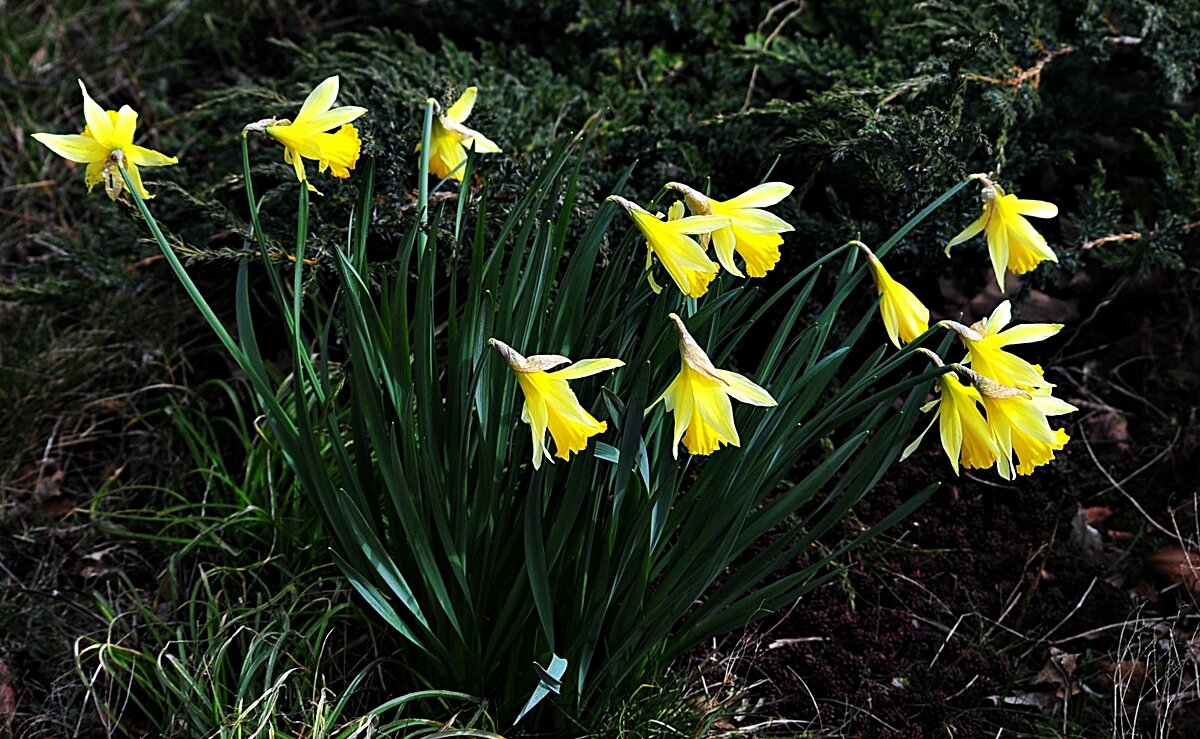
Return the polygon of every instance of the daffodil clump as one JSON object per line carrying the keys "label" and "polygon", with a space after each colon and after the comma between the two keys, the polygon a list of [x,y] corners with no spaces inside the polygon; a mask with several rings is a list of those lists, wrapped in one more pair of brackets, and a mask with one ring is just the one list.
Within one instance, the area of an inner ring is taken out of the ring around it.
{"label": "daffodil clump", "polygon": [[[1004,300],[988,318],[969,326],[947,319],[938,324],[958,334],[967,356],[938,377],[938,398],[925,406],[924,410],[937,409],[929,425],[938,423],[942,444],[956,474],[960,468],[983,469],[994,467],[1005,480],[1030,473],[1049,462],[1070,438],[1063,429],[1052,429],[1047,418],[1072,412],[1076,408],[1054,396],[1041,368],[1008,350],[1011,346],[1038,342],[1058,334],[1063,324],[1028,324],[1008,328],[1012,319],[1011,304]],[[1057,261],[1055,254],[1023,216],[1049,218],[1057,215],[1057,207],[1044,201],[1020,200],[1004,191],[984,174],[971,177],[983,183],[984,213],[948,244],[947,249],[985,231],[996,277],[1002,291],[1006,272],[1021,274],[1033,269],[1042,261]],[[911,290],[893,278],[879,259],[864,243],[851,241],[862,251],[879,296],[879,310],[889,340],[897,347],[914,341],[929,329],[930,311]],[[920,348],[938,368],[944,366],[940,356]],[[902,454],[908,457],[924,437],[924,431]]]}
{"label": "daffodil clump", "polygon": [[[887,337],[905,358],[930,332],[931,311],[882,264],[895,237],[876,252],[856,240],[814,261],[757,310],[753,290],[721,292],[727,279],[764,277],[778,266],[789,223],[768,210],[793,193],[786,182],[765,182],[723,201],[677,181],[663,187],[677,196],[663,215],[613,194],[641,238],[622,243],[614,253],[636,261],[645,242],[645,276],[654,295],[631,294],[628,271],[595,269],[606,234],[594,228],[566,248],[577,180],[560,189],[570,149],[555,151],[547,165],[547,206],[524,197],[509,214],[489,254],[478,237],[465,275],[441,270],[426,174],[462,181],[469,152],[498,153],[499,146],[465,124],[478,94],[472,86],[443,113],[432,98],[426,102],[416,224],[390,275],[366,271],[373,176],[364,177],[345,250],[333,248],[325,265],[339,276],[338,309],[304,298],[310,181],[306,159],[334,178],[349,178],[360,159],[362,106],[335,106],[340,86],[335,74],[313,88],[293,119],[264,118],[242,129],[244,187],[254,232],[294,359],[285,390],[255,342],[247,270],[238,272],[237,338],[211,309],[149,212],[139,167],[173,165],[177,160],[133,144],[137,116],[128,106],[105,112],[83,89],[85,127],[79,135],[34,134],[37,140],[72,161],[85,163],[88,189],[101,182],[114,200],[126,186],[166,259],[251,385],[274,443],[329,525],[343,570],[374,609],[413,644],[424,678],[478,679],[511,701],[524,692],[519,718],[549,694],[572,688],[571,701],[589,700],[594,685],[608,696],[664,652],[660,625],[680,626],[683,647],[795,600],[803,584],[756,586],[791,554],[757,562],[747,532],[782,531],[786,542],[819,524],[799,508],[833,479],[828,500],[845,511],[869,492],[881,467],[896,459],[924,398],[910,389],[923,380],[885,380],[901,363],[873,353],[842,387],[833,375],[851,351],[825,352],[825,341],[847,294],[870,273]],[[961,340],[965,355],[955,365],[922,348],[939,370],[936,399],[926,404],[954,470],[994,468],[1009,480],[1049,463],[1070,438],[1049,420],[1076,410],[1058,397],[1039,366],[1009,350],[1055,336],[1061,324],[1011,325],[1008,301],[975,325],[940,322]],[[279,143],[299,185],[295,254],[281,268],[261,227],[251,176],[248,132],[259,132]],[[985,215],[954,242],[986,230],[1001,283],[1006,270],[1022,273],[1053,254],[1022,217],[1053,214],[1050,204],[1016,200],[985,179]],[[710,345],[751,331],[772,305],[794,294],[753,378],[717,366],[687,327],[704,328]],[[814,316],[805,304],[826,260],[845,254],[833,300]],[[520,344],[621,347],[610,356],[572,361],[562,354],[523,354],[491,333]],[[790,484],[784,476],[852,424],[859,428],[802,483]],[[530,685],[516,688],[510,648],[522,658],[553,652]],[[335,325],[342,334],[336,362],[308,327]],[[605,389],[581,400],[570,382],[607,372]],[[738,428],[734,402],[760,407],[757,426]],[[681,446],[693,456],[745,454],[746,459],[679,464]],[[667,357],[665,314],[678,334],[679,369]],[[528,427],[532,456],[512,451],[522,423]],[[895,407],[906,409],[883,426],[861,423]],[[665,290],[654,279],[659,264],[679,291]],[[597,656],[614,661],[587,679],[587,666]],[[790,329],[810,319],[813,330],[796,339]],[[607,610],[632,593],[630,611]],[[867,475],[846,466],[872,459]],[[646,496],[625,495],[635,479]],[[900,235],[927,216],[932,207],[914,217]],[[565,474],[543,463],[569,461]],[[278,274],[291,269],[291,293]],[[705,600],[720,573],[718,597]],[[565,252],[575,261],[556,270]],[[621,427],[608,440],[609,420]]]}
{"label": "daffodil clump", "polygon": [[1052,396],[1053,385],[1047,381],[1041,368],[1008,351],[1009,346],[1041,341],[1057,334],[1062,329],[1062,324],[1027,324],[1004,330],[1011,321],[1011,304],[1004,300],[988,318],[969,327],[953,321],[943,321],[942,325],[957,333],[968,355],[955,370],[978,389],[998,449],[997,470],[1005,479],[1012,479],[1014,474],[1027,475],[1054,458],[1054,453],[1062,449],[1070,438],[1063,429],[1051,429],[1047,417],[1071,413],[1077,408]]}
{"label": "daffodil clump", "polygon": [[139,167],[156,167],[176,164],[179,160],[133,143],[138,114],[125,104],[118,110],[105,110],[91,98],[82,80],[78,80],[83,98],[84,130],[79,134],[33,133],[33,138],[67,160],[87,165],[85,172],[85,183],[90,193],[94,186],[103,182],[106,194],[115,201],[120,195],[125,184],[119,170],[124,169],[133,185],[144,200],[153,197],[143,185]]}

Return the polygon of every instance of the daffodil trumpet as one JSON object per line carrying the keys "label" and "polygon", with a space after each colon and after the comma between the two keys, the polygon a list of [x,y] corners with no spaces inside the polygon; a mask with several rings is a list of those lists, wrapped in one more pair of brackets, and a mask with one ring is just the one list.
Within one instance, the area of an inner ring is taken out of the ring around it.
{"label": "daffodil trumpet", "polygon": [[551,372],[552,368],[572,362],[563,355],[534,355],[526,357],[498,339],[490,338],[489,345],[501,355],[517,377],[525,399],[520,419],[530,426],[533,446],[532,462],[535,469],[540,468],[543,458],[553,461],[545,441],[546,431],[550,432],[555,444],[555,456],[565,460],[586,448],[588,438],[607,430],[606,422],[598,420],[585,410],[568,384],[568,380],[578,379],[623,366],[622,360],[603,358],[581,360],[568,367]]}
{"label": "daffodil trumpet", "polygon": [[693,338],[678,315],[671,313],[668,317],[674,324],[679,335],[681,366],[679,374],[655,402],[663,401],[666,409],[674,414],[673,454],[677,459],[680,440],[692,455],[709,455],[725,444],[740,446],[740,437],[736,429],[730,397],[752,405],[768,407],[778,404],[770,393],[747,378],[735,372],[716,368],[705,352]]}
{"label": "daffodil trumpet", "polygon": [[1005,290],[1005,273],[1023,274],[1032,271],[1043,261],[1058,262],[1057,256],[1049,247],[1045,239],[1029,222],[1025,217],[1053,218],[1058,215],[1058,207],[1046,201],[1018,199],[1014,194],[1007,193],[984,173],[970,176],[983,184],[981,193],[983,211],[979,218],[952,239],[945,248],[948,257],[951,248],[972,238],[982,231],[985,235],[994,272],[1001,291]]}
{"label": "daffodil trumpet", "polygon": [[904,343],[909,343],[928,330],[929,310],[907,287],[892,278],[876,255],[861,241],[851,241],[860,249],[867,261],[879,297],[879,308],[886,332],[891,342],[898,348]]}
{"label": "daffodil trumpet", "polygon": [[82,94],[85,126],[81,134],[67,134],[33,133],[32,137],[60,156],[72,162],[86,164],[85,183],[90,193],[96,184],[103,183],[107,195],[114,201],[119,197],[125,185],[121,172],[123,167],[132,186],[143,199],[150,199],[154,196],[143,186],[139,167],[158,167],[176,164],[179,160],[133,143],[138,114],[125,104],[118,110],[105,110],[91,98],[83,82],[78,80]]}
{"label": "daffodil trumpet", "polygon": [[701,244],[706,248],[711,238],[719,263],[730,273],[739,277],[744,276],[735,263],[735,252],[744,261],[747,275],[757,278],[763,277],[774,268],[780,258],[780,246],[783,242],[782,233],[794,231],[794,226],[764,208],[777,204],[793,191],[793,186],[782,182],[769,182],[761,184],[733,198],[722,201],[714,199],[683,183],[671,182],[665,186],[680,193],[693,215],[718,215],[728,218],[728,224],[702,236]]}

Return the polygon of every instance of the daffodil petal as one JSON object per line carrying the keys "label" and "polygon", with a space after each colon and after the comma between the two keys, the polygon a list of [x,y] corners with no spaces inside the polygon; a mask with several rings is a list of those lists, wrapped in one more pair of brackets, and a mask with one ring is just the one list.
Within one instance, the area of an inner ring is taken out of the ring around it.
{"label": "daffodil petal", "polygon": [[988,213],[985,211],[981,216],[948,242],[944,250],[948,257],[951,248],[972,238],[982,232],[988,221]]}
{"label": "daffodil petal", "polygon": [[471,136],[463,141],[462,145],[465,149],[469,149],[473,146],[477,153],[502,153],[501,148],[494,142],[474,129],[469,129],[471,132]]}
{"label": "daffodil petal", "polygon": [[576,362],[568,367],[549,373],[553,377],[564,380],[578,379],[624,366],[624,362],[618,359],[606,358],[596,358],[592,359],[586,359]]}
{"label": "daffodil petal", "polygon": [[327,78],[309,93],[297,115],[293,120],[292,125],[302,126],[310,124],[310,119],[329,110],[339,93],[340,81],[336,74]]}
{"label": "daffodil petal", "polygon": [[103,109],[90,97],[83,82],[79,79],[79,84],[83,95],[84,115],[87,126],[93,138],[103,146],[110,151],[118,147],[113,146],[114,132],[114,126],[113,122]]}
{"label": "daffodil petal", "polygon": [[128,160],[137,166],[154,167],[173,165],[178,163],[178,159],[141,146],[131,144],[125,148],[125,153]]}
{"label": "daffodil petal", "polygon": [[1047,416],[1052,416],[1065,415],[1077,411],[1077,407],[1061,399],[1050,396],[1043,396],[1035,395],[1032,400],[1035,406],[1042,413]]}
{"label": "daffodil petal", "polygon": [[[743,273],[738,269],[734,262],[734,250],[737,240],[731,227],[726,227],[711,232],[714,248],[718,261],[727,271],[736,276],[742,277]],[[675,205],[682,205],[681,201]]]}
{"label": "daffodil petal", "polygon": [[1015,209],[1017,213],[1026,216],[1041,218],[1053,218],[1057,216],[1059,212],[1058,208],[1055,204],[1039,200],[1032,200],[1018,199],[1015,203]]}
{"label": "daffodil petal", "polygon": [[998,346],[1033,343],[1047,339],[1057,334],[1063,328],[1063,324],[1023,324],[1004,331],[998,335]]}
{"label": "daffodil petal", "polygon": [[135,132],[138,115],[129,105],[123,105],[118,112],[114,123],[113,138],[114,148],[126,148],[132,145]]}
{"label": "daffodil petal", "polygon": [[466,120],[472,112],[477,96],[478,88],[474,86],[466,88],[458,100],[447,109],[446,116],[460,123]]}
{"label": "daffodil petal", "polygon": [[143,199],[148,200],[154,197],[144,186],[142,180],[138,166],[133,163],[128,163],[125,168],[131,182]]}
{"label": "daffodil petal", "polygon": [[692,418],[694,407],[694,402],[690,385],[687,380],[686,374],[689,370],[683,369],[666,394],[667,406],[675,415],[672,448],[673,455],[677,460],[679,444]]}
{"label": "daffodil petal", "polygon": [[532,397],[526,392],[525,414],[528,416],[533,448],[532,462],[535,469],[540,469],[543,458],[550,457],[545,447],[545,436],[548,429],[548,421],[549,413],[545,402],[540,395]]}
{"label": "daffodil petal", "polygon": [[895,347],[900,348],[899,329],[900,320],[897,312],[895,303],[884,294],[880,299],[879,306],[884,327],[890,341]]}
{"label": "daffodil petal", "polygon": [[95,138],[78,134],[68,134],[62,135],[46,133],[33,133],[32,137],[63,158],[77,163],[104,162],[109,158],[110,150],[101,145]]}
{"label": "daffodil petal", "polygon": [[309,120],[305,121],[304,125],[316,132],[325,132],[356,120],[367,112],[365,108],[357,106],[341,106],[327,111],[316,114]]}
{"label": "daffodil petal", "polygon": [[961,419],[947,390],[943,390],[942,406],[939,413],[939,432],[942,445],[955,473],[959,475],[959,463],[963,439],[962,424]]}
{"label": "daffodil petal", "polygon": [[716,369],[717,374],[726,384],[725,390],[729,395],[743,403],[765,407],[775,406],[777,403],[770,393],[741,374],[728,370]]}
{"label": "daffodil petal", "polygon": [[723,203],[724,207],[733,209],[748,208],[760,208],[775,205],[789,195],[794,190],[794,186],[781,182],[768,182],[759,185]]}
{"label": "daffodil petal", "polygon": [[754,208],[744,208],[728,212],[728,216],[738,227],[750,232],[760,234],[789,232],[794,231],[794,227],[778,216],[768,211]]}
{"label": "daffodil petal", "polygon": [[298,180],[302,182],[307,181],[305,169],[300,155],[290,149],[285,149],[285,161],[292,164]]}
{"label": "daffodil petal", "polygon": [[647,280],[652,291],[656,295],[661,293],[663,289],[655,280],[653,276],[653,250],[647,246],[647,251],[645,265],[644,269]]}
{"label": "daffodil petal", "polygon": [[724,227],[730,225],[730,220],[724,216],[704,215],[706,216],[691,216],[677,220],[667,222],[673,231],[679,234],[697,234],[708,233]]}
{"label": "daffodil petal", "polygon": [[985,322],[982,333],[985,336],[992,336],[998,334],[1012,321],[1011,303],[1008,299],[999,304]]}
{"label": "daffodil petal", "polygon": [[1003,293],[1005,289],[1005,275],[1009,260],[1009,247],[1008,230],[1003,222],[989,224],[987,236],[990,257],[999,288]]}
{"label": "daffodil petal", "polygon": [[660,402],[664,402],[664,406],[667,411],[672,411],[674,407],[674,394],[679,383],[681,375],[677,375],[659,397],[647,408],[647,412]]}

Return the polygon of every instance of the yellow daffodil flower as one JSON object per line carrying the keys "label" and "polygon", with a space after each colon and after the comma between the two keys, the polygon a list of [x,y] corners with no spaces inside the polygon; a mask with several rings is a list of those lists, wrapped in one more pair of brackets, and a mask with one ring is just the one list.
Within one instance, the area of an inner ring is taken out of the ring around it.
{"label": "yellow daffodil flower", "polygon": [[104,110],[89,95],[81,79],[79,83],[83,96],[85,127],[81,134],[67,134],[33,133],[33,138],[69,161],[86,164],[85,181],[89,191],[103,180],[107,195],[114,200],[122,193],[124,182],[119,170],[123,165],[142,199],[150,199],[154,197],[143,187],[139,167],[156,167],[176,164],[179,160],[133,143],[138,114],[125,104],[118,111]]}
{"label": "yellow daffodil flower", "polygon": [[517,377],[525,398],[521,419],[531,427],[533,446],[533,464],[535,469],[539,469],[543,458],[552,459],[545,443],[545,435],[548,429],[556,446],[556,456],[568,461],[572,453],[586,449],[587,439],[606,430],[607,423],[596,419],[582,407],[567,381],[584,377],[623,366],[621,360],[604,358],[583,360],[555,372],[545,371],[572,360],[560,355],[537,355],[525,357],[499,340],[492,338],[488,342],[506,361]]}
{"label": "yellow daffodil flower", "polygon": [[951,248],[973,237],[983,231],[985,235],[998,285],[1004,291],[1006,270],[1019,275],[1031,271],[1042,261],[1058,262],[1057,257],[1048,246],[1044,237],[1038,233],[1025,217],[1053,218],[1058,215],[1058,207],[1046,201],[1018,199],[1014,194],[1007,194],[985,175],[972,175],[982,182],[983,213],[979,218],[951,240],[945,248],[948,257]]}
{"label": "yellow daffodil flower", "polygon": [[861,242],[855,241],[867,260],[880,300],[879,306],[882,319],[890,341],[898,348],[904,343],[910,342],[928,329],[929,311],[909,289],[891,277],[880,261],[868,247]]}
{"label": "yellow daffodil flower", "polygon": [[310,159],[318,162],[318,172],[329,171],[332,176],[346,179],[358,161],[361,145],[358,130],[350,123],[368,112],[365,108],[354,106],[332,107],[339,91],[339,77],[335,75],[326,79],[308,95],[295,119],[266,119],[246,126],[245,131],[263,131],[285,146],[284,161],[293,166],[296,176],[312,192],[320,193],[308,180],[303,159]]}
{"label": "yellow daffodil flower", "polygon": [[[729,219],[723,216],[700,216],[678,217],[664,221],[630,201],[615,195],[607,198],[624,208],[646,240],[648,249],[647,264],[649,268],[651,255],[656,256],[683,293],[688,297],[697,298],[707,293],[709,284],[719,271],[719,265],[708,258],[705,249],[688,235],[708,233],[728,225]],[[679,216],[682,212],[676,208],[674,215]],[[656,286],[651,278],[652,288]]]}
{"label": "yellow daffodil flower", "polygon": [[1037,342],[1052,337],[1063,328],[1063,324],[1026,324],[1003,330],[1011,322],[1011,303],[1004,300],[985,321],[978,322],[968,327],[953,321],[942,321],[942,325],[956,332],[966,347],[969,356],[965,363],[969,363],[976,372],[1000,384],[1030,390],[1040,387],[1052,387],[1033,364],[1005,350],[1007,346]]}
{"label": "yellow daffodil flower", "polygon": [[[666,185],[683,195],[690,211],[696,215],[719,215],[729,218],[729,225],[712,231],[711,237],[719,263],[729,272],[739,277],[744,276],[733,261],[735,251],[745,262],[746,270],[750,277],[763,277],[775,266],[780,257],[779,247],[783,241],[781,233],[794,231],[794,226],[762,208],[776,204],[792,192],[793,186],[780,182],[763,183],[729,200],[717,201],[684,184],[672,182]],[[702,237],[702,245],[707,246],[709,234]]]}
{"label": "yellow daffodil flower", "polygon": [[740,374],[716,368],[706,354],[689,333],[681,319],[673,313],[668,316],[677,328],[680,338],[681,370],[675,379],[658,399],[664,401],[666,409],[674,414],[675,422],[672,446],[673,455],[677,458],[680,438],[689,452],[695,455],[709,455],[723,444],[740,445],[740,440],[735,424],[730,397],[755,406],[776,406],[776,401],[767,391]]}
{"label": "yellow daffodil flower", "polygon": [[[919,445],[933,423],[938,421],[942,446],[956,474],[961,466],[970,469],[985,469],[994,465],[1000,453],[993,433],[979,408],[982,401],[979,391],[971,385],[964,385],[953,371],[938,377],[938,398],[923,406],[922,411],[937,409],[929,425],[902,454],[901,459],[907,458]],[[938,354],[926,349],[918,349],[938,367],[944,366]]]}
{"label": "yellow daffodil flower", "polygon": [[[1072,413],[1078,408],[1062,400],[1053,397],[1049,386],[1039,387],[1030,392],[996,382],[970,369],[956,365],[957,370],[970,378],[980,395],[998,448],[997,468],[1004,479],[1014,479],[1014,474],[1027,475],[1053,459],[1056,451],[1061,450],[1070,438],[1064,430],[1051,428],[1047,417]],[[1018,461],[1014,468],[1012,456],[1015,452]]]}
{"label": "yellow daffodil flower", "polygon": [[[431,98],[437,114],[433,122],[429,168],[431,173],[440,178],[449,177],[462,182],[464,174],[464,164],[467,158],[467,152],[472,146],[477,153],[501,153],[500,147],[481,133],[464,125],[474,106],[478,91],[477,87],[472,86],[466,89],[457,101],[442,114],[439,102]],[[421,148],[418,142],[417,151]]]}

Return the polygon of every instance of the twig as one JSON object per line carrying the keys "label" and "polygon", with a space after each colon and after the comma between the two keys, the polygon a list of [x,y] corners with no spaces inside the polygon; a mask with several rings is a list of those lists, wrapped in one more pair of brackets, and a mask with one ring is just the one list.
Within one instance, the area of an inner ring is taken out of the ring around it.
{"label": "twig", "polygon": [[930,670],[938,660],[949,642],[954,636],[958,628],[961,624],[968,614],[965,613],[960,615],[954,626],[950,630],[930,662],[929,666]]}
{"label": "twig", "polygon": [[[784,0],[769,9],[767,14],[756,30],[756,32],[761,32],[764,26],[773,16],[776,12],[792,4],[798,5],[780,21],[772,32],[767,36],[762,45],[762,51],[765,52],[782,31],[788,22],[803,11],[805,7],[804,0]],[[745,100],[739,112],[745,112],[749,109],[752,99],[760,66],[757,62],[752,70]]]}
{"label": "twig", "polygon": [[1177,533],[1167,529],[1157,522],[1140,504],[1136,499],[1124,489],[1123,484],[1155,464],[1164,456],[1173,449],[1182,430],[1182,426],[1177,426],[1175,436],[1167,447],[1148,462],[1120,481],[1115,480],[1108,470],[1100,463],[1093,450],[1087,437],[1086,432],[1081,424],[1079,428],[1081,437],[1090,456],[1097,467],[1111,484],[1112,486],[1096,493],[1099,495],[1112,489],[1119,491],[1145,518],[1149,523],[1161,532],[1170,537],[1174,537]]}
{"label": "twig", "polygon": [[[1134,231],[1106,236],[1084,242],[1079,248],[1083,250],[1089,249],[1104,244],[1132,240],[1139,240],[1147,236],[1152,236],[1158,232],[1153,230],[1145,233]],[[1196,221],[1184,225],[1182,228],[1187,231],[1190,231],[1200,227],[1200,221]]]}
{"label": "twig", "polygon": [[1186,614],[1182,613],[1172,618],[1153,617],[1128,620],[1090,629],[1071,636],[1058,639],[1054,644],[1063,644],[1082,639],[1087,639],[1108,631],[1130,627],[1135,628],[1143,626],[1149,626],[1161,623],[1165,624],[1182,620],[1191,620],[1200,619],[1200,614]]}
{"label": "twig", "polygon": [[1038,646],[1050,643],[1050,637],[1077,613],[1086,601],[1099,579],[1100,578],[1093,577],[1088,587],[1077,603],[1066,616],[1062,619],[1051,629],[1042,636],[1037,639],[1032,646],[1021,655],[1021,659],[1027,658]]}
{"label": "twig", "polygon": [[1044,56],[1031,67],[1026,69],[1015,67],[1015,76],[1008,78],[997,78],[968,72],[963,75],[965,79],[1010,87],[1019,88],[1028,81],[1032,89],[1036,90],[1040,83],[1040,76],[1045,66],[1054,59],[1075,52],[1076,48],[1067,44],[1054,51],[1045,51]]}

